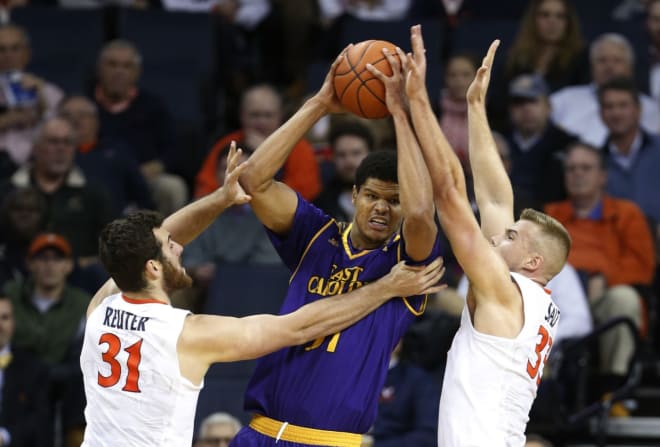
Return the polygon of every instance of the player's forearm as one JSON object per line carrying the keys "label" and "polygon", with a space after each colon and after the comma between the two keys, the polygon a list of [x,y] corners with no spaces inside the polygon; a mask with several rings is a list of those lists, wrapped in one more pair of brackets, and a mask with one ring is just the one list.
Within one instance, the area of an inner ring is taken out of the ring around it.
{"label": "player's forearm", "polygon": [[232,204],[231,200],[227,197],[223,188],[220,188],[212,193],[200,199],[185,206],[166,218],[162,225],[164,229],[170,232],[173,240],[183,245],[187,244],[198,236],[203,231],[207,228],[214,219]]}
{"label": "player's forearm", "polygon": [[321,299],[306,305],[289,315],[293,319],[292,328],[299,338],[299,344],[309,341],[338,332],[352,325],[377,308],[395,294],[389,286],[386,280],[381,280],[356,289],[349,293]]}
{"label": "player's forearm", "polygon": [[433,216],[433,196],[431,179],[416,138],[414,134],[409,120],[404,112],[394,118],[397,147],[397,164],[400,204],[404,219]]}
{"label": "player's forearm", "polygon": [[489,204],[495,204],[513,209],[513,194],[511,184],[499,154],[489,126],[484,105],[480,104],[468,104],[469,155],[477,204],[480,209]]}
{"label": "player's forearm", "polygon": [[430,176],[416,138],[407,115],[403,113],[394,118],[397,140],[397,163],[400,205],[404,221],[402,230],[406,243],[406,252],[414,261],[421,261],[428,257],[433,246],[433,242],[437,234],[437,229],[434,219],[435,209],[433,199],[433,189]]}
{"label": "player's forearm", "polygon": [[307,132],[327,111],[326,107],[320,102],[312,98],[306,102],[291,118],[265,140],[250,157],[250,165],[240,178],[240,183],[249,195],[256,192],[265,190],[273,179],[278,171],[282,168],[298,141],[302,139]]}
{"label": "player's forearm", "polygon": [[447,188],[455,188],[468,199],[465,190],[465,182],[460,162],[445,137],[436,119],[427,96],[418,96],[410,99],[411,116],[413,124],[426,165],[432,179],[433,191],[436,197],[444,193]]}

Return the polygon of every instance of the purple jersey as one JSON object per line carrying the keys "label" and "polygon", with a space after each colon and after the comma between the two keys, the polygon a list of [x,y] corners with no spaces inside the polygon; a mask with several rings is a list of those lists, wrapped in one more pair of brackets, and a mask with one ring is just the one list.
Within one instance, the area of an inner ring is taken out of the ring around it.
{"label": "purple jersey", "polygon": [[[303,345],[283,349],[259,359],[246,393],[245,411],[262,414],[271,418],[310,428],[358,433],[368,432],[376,417],[378,397],[384,383],[392,350],[414,319],[423,313],[426,305],[426,296],[392,299],[352,326],[340,332]],[[398,231],[379,249],[356,251],[351,245],[349,237],[350,225],[340,224],[298,195],[298,206],[291,231],[283,237],[270,233],[270,237],[284,262],[293,272],[281,313],[289,313],[312,301],[346,292],[378,279],[388,273],[397,262],[407,259],[402,238]],[[437,238],[429,260],[440,255],[439,244]]]}

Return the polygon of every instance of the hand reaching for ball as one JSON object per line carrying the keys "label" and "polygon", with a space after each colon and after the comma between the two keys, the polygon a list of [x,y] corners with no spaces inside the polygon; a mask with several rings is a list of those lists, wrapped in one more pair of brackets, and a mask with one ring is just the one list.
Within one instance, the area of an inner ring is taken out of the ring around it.
{"label": "hand reaching for ball", "polygon": [[412,53],[406,54],[409,69],[408,70],[406,81],[406,93],[409,98],[419,97],[419,95],[427,95],[426,88],[426,59],[424,43],[421,31],[421,25],[416,25],[411,28],[411,41]]}
{"label": "hand reaching for ball", "polygon": [[406,56],[400,48],[395,48],[396,53],[392,54],[388,48],[384,48],[381,50],[388,62],[390,66],[392,74],[388,76],[370,63],[366,64],[366,69],[385,85],[385,99],[386,105],[390,113],[395,113],[407,110],[406,99],[404,95],[405,83],[405,77],[408,70]]}

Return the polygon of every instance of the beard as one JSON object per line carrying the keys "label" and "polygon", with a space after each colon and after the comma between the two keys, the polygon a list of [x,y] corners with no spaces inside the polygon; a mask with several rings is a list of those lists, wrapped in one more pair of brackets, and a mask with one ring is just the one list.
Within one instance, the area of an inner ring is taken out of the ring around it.
{"label": "beard", "polygon": [[166,292],[169,293],[179,290],[191,287],[193,282],[192,278],[184,270],[173,265],[168,259],[163,259],[163,286]]}

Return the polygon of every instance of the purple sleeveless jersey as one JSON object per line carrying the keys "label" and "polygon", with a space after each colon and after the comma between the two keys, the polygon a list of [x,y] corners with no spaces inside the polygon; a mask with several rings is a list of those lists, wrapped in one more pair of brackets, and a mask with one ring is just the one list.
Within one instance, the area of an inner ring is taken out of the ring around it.
{"label": "purple sleeveless jersey", "polygon": [[[262,414],[271,418],[310,428],[358,433],[368,432],[376,417],[378,397],[384,383],[392,350],[413,320],[424,312],[426,296],[392,299],[357,323],[341,332],[300,346],[283,349],[259,359],[246,393],[245,409],[249,412]],[[400,260],[408,260],[401,235],[397,232],[379,249],[357,251],[352,248],[349,238],[350,226],[338,223],[298,195],[298,205],[292,229],[284,238],[270,233],[271,240],[284,262],[293,271],[287,295],[280,312],[289,313],[312,301],[346,292],[382,277]],[[426,263],[441,254],[437,237],[433,249]]]}

